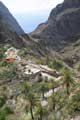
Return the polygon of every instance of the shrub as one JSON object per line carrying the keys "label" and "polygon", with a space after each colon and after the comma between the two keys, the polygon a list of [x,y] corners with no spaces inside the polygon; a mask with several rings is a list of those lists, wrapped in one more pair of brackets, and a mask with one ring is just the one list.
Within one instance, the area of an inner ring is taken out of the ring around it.
{"label": "shrub", "polygon": [[78,71],[80,71],[80,63],[77,68]]}
{"label": "shrub", "polygon": [[6,48],[5,47],[1,47],[0,45],[0,59],[1,59],[5,56]]}
{"label": "shrub", "polygon": [[0,111],[0,120],[6,120],[6,116],[5,111],[1,110]]}
{"label": "shrub", "polygon": [[4,105],[6,100],[5,101],[5,97],[1,96],[0,97],[0,108]]}
{"label": "shrub", "polygon": [[21,55],[19,56],[25,57],[26,54],[27,56],[27,50],[28,52],[27,48],[22,48],[19,53]]}
{"label": "shrub", "polygon": [[10,107],[11,106],[5,105],[3,109],[4,110],[6,115],[12,114],[13,112],[12,108]]}
{"label": "shrub", "polygon": [[63,68],[63,66],[64,66],[62,61],[60,60],[54,59],[54,60],[49,62],[48,66],[54,69],[58,70]]}

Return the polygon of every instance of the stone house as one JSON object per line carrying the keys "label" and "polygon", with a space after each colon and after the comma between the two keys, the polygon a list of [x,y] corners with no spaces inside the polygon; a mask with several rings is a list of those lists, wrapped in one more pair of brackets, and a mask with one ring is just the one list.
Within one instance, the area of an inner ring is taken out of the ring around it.
{"label": "stone house", "polygon": [[16,48],[12,47],[8,49],[6,53],[5,52],[6,58],[5,59],[7,63],[12,63],[14,61],[20,61],[20,57],[18,55],[18,50]]}

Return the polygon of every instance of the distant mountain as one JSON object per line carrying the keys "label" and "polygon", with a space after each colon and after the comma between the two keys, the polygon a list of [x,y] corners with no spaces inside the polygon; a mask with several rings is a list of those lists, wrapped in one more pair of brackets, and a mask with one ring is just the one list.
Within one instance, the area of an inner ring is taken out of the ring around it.
{"label": "distant mountain", "polygon": [[39,25],[37,29],[30,34],[33,36],[33,37],[43,39],[43,43],[44,42],[49,45],[49,44],[54,46],[54,43],[56,43],[60,42],[61,44],[62,40],[63,40],[63,41],[69,38],[80,34],[80,0],[63,0],[65,1],[61,4],[60,4],[55,8],[51,11],[49,18],[46,23],[44,23],[40,25]]}
{"label": "distant mountain", "polygon": [[44,51],[39,44],[39,43],[36,42],[35,39],[31,38],[28,34],[25,34],[21,27],[20,27],[18,23],[15,19],[11,14],[8,9],[9,8],[6,8],[4,4],[1,2],[0,3],[0,44],[1,46],[6,45],[8,44],[20,49],[20,48],[24,48],[24,47],[28,49],[30,55],[43,55],[44,53]]}
{"label": "distant mountain", "polygon": [[18,34],[24,34],[24,32],[21,27],[20,27],[18,23],[9,11],[7,7],[6,9],[6,7],[0,0],[0,32],[8,31],[7,30],[7,29],[17,33]]}
{"label": "distant mountain", "polygon": [[48,47],[50,51],[55,51],[59,52],[59,54],[69,58],[71,61],[73,57],[75,62],[77,58],[79,61],[80,59],[80,38],[79,40],[80,36],[80,0],[64,0],[64,2],[63,3],[56,6],[56,8],[54,8],[51,12],[49,17],[46,23],[43,23],[39,25],[35,31],[33,31],[30,35],[39,41],[43,46]]}

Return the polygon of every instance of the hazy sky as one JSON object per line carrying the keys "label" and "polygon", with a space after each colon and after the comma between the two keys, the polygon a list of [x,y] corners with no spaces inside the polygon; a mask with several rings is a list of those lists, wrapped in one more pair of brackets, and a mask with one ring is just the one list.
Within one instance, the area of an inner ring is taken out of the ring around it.
{"label": "hazy sky", "polygon": [[26,32],[30,32],[34,29],[35,29],[36,26],[40,23],[46,21],[44,20],[48,20],[47,19],[52,8],[53,8],[58,4],[62,2],[64,0],[1,0],[8,8],[10,11],[18,21],[19,23],[25,31]]}

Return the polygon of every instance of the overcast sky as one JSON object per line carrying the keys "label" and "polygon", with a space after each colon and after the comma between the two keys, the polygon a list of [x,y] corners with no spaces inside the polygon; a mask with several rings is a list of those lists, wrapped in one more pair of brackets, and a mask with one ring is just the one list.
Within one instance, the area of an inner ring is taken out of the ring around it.
{"label": "overcast sky", "polygon": [[[62,2],[64,0],[1,0],[8,8],[10,11],[18,21],[19,23],[23,28],[26,32],[31,32],[33,28],[34,29],[40,22],[44,21],[43,22],[48,18],[49,13],[51,10],[53,8],[58,4]],[[31,24],[33,27],[31,27],[31,29],[28,28],[30,27],[25,24],[28,24],[29,26],[30,23],[31,21]],[[26,22],[28,23],[23,23],[22,21]],[[32,19],[33,19],[32,21],[31,20]],[[29,20],[30,18],[30,21]],[[33,21],[33,24],[32,22]]]}

